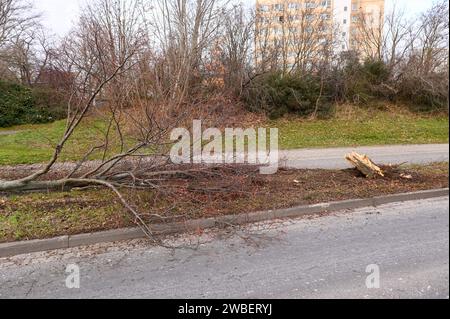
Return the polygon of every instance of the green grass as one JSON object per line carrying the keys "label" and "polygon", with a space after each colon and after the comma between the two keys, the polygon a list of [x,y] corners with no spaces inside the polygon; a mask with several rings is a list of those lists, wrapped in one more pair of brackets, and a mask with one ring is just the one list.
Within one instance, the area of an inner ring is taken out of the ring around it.
{"label": "green grass", "polygon": [[[351,118],[336,118],[325,120],[282,119],[268,122],[267,127],[279,127],[280,141],[280,148],[285,149],[324,147],[357,146],[396,144],[410,144],[449,143],[449,122],[447,116],[420,116],[407,113],[378,111],[376,112],[360,112]],[[0,165],[9,165],[39,163],[48,161],[52,154],[53,148],[59,140],[64,131],[65,121],[59,121],[51,124],[18,126],[6,129],[0,129],[0,131],[20,131],[16,134],[8,135],[0,135]],[[105,121],[90,119],[81,125],[69,142],[61,156],[62,161],[75,161],[79,159],[93,146],[99,144],[106,127]],[[103,154],[97,154],[91,158],[99,158]]]}
{"label": "green grass", "polygon": [[[0,135],[0,165],[30,164],[46,162],[51,158],[55,146],[60,140],[65,130],[66,121],[64,120],[49,124],[35,125],[26,125],[13,127],[5,129],[0,129],[0,132],[11,131],[19,131],[15,134]],[[97,119],[89,119],[80,126],[69,140],[60,157],[61,161],[76,161],[83,157],[92,147],[102,144],[104,134],[107,126],[104,121]],[[100,158],[103,154],[97,154],[91,158]],[[117,149],[117,144],[116,147],[112,149],[110,153]]]}
{"label": "green grass", "polygon": [[71,234],[82,233],[87,230],[93,229],[94,231],[124,227],[133,225],[126,215],[120,213],[123,209],[111,193],[105,190],[94,190],[87,192],[74,191],[69,193],[52,193],[40,194],[40,193],[8,197],[6,203],[8,204],[5,209],[0,196],[0,242],[4,242],[6,237],[10,241],[36,238],[49,238],[59,234]]}
{"label": "green grass", "polygon": [[449,121],[447,117],[443,116],[432,117],[418,116],[408,114],[396,115],[385,112],[377,112],[376,114],[370,115],[359,116],[355,119],[337,118],[325,120],[318,120],[310,121],[298,119],[296,120],[287,120],[283,119],[271,122],[270,126],[279,128],[280,148],[285,149],[327,147],[362,146],[379,145],[449,143]]}

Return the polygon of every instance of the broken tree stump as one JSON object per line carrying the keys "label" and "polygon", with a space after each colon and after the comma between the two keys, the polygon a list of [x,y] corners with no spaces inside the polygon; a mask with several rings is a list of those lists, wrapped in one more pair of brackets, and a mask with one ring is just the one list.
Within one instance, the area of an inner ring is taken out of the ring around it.
{"label": "broken tree stump", "polygon": [[349,162],[359,170],[362,174],[368,178],[374,178],[379,176],[384,177],[385,175],[382,169],[375,164],[367,155],[362,155],[355,152],[351,152],[353,153],[347,155],[346,158]]}

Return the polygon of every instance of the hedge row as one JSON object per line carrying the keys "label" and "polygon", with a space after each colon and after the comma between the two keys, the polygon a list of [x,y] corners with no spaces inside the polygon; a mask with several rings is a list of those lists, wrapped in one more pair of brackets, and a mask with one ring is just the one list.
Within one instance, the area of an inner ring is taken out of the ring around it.
{"label": "hedge row", "polygon": [[315,72],[307,73],[291,72],[293,73],[272,72],[261,75],[250,82],[243,92],[243,100],[251,111],[264,112],[271,118],[277,118],[287,114],[296,114],[302,116],[308,116],[314,113],[318,115],[327,115],[333,110],[333,106],[337,103],[350,103],[371,105],[375,102],[380,101],[400,102],[409,105],[411,110],[423,112],[444,111],[448,109],[448,83],[445,79],[445,75],[437,74],[423,83],[428,85],[419,84],[419,80],[406,76],[400,77],[395,80],[386,65],[380,61],[366,61],[362,63],[356,60],[346,61],[345,66],[325,71],[326,73]]}
{"label": "hedge row", "polygon": [[63,96],[54,90],[46,88],[29,88],[19,84],[7,82],[0,80],[0,127],[8,127],[16,125],[45,123],[57,120],[65,117],[66,109]]}

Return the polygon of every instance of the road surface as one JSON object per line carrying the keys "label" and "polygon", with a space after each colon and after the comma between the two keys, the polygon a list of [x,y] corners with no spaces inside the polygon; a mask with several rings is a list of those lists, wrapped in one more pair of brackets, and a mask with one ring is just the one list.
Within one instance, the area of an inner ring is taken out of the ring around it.
{"label": "road surface", "polygon": [[[0,298],[449,298],[449,198],[394,204],[345,212],[311,219],[303,219],[267,224],[256,224],[243,229],[210,231],[199,238],[192,235],[170,239],[170,244],[185,245],[188,241],[195,244],[200,238],[200,245],[195,249],[180,249],[172,250],[151,246],[142,241],[134,241],[20,256],[0,260]],[[66,267],[70,264],[76,264],[80,271],[80,289],[70,289],[66,287]],[[368,265],[376,265],[380,271],[380,289],[368,289],[366,285]]]}
{"label": "road surface", "polygon": [[345,160],[345,155],[353,151],[369,155],[377,164],[400,164],[404,163],[415,164],[426,164],[434,162],[449,162],[449,144],[432,144],[430,145],[408,145],[386,146],[346,148],[314,149],[292,150],[280,152],[281,165],[292,168],[307,169],[342,169],[350,167]]}
{"label": "road surface", "polygon": [[[301,169],[343,169],[351,167],[349,163],[345,160],[345,155],[353,151],[369,155],[377,164],[427,164],[435,162],[449,162],[449,144],[429,144],[427,145],[404,145],[343,148],[309,149],[288,150],[280,151],[279,156],[280,166]],[[7,172],[31,172],[43,168],[46,164],[33,164],[27,165],[0,166],[0,170],[6,175]],[[66,162],[64,163],[56,163],[53,167],[54,170],[72,171],[77,165],[77,163]],[[86,168],[94,168],[101,164],[99,161],[89,161],[85,163]],[[149,156],[148,161],[154,163],[155,159]],[[139,163],[146,159],[140,158]]]}

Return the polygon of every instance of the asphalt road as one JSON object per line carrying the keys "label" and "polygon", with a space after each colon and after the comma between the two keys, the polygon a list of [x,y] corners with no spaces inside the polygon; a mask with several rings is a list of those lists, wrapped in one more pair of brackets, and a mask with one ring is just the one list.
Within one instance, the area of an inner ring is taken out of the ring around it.
{"label": "asphalt road", "polygon": [[[378,164],[427,164],[435,162],[449,162],[449,144],[428,144],[426,145],[404,145],[344,148],[309,149],[287,150],[279,152],[279,166],[300,169],[344,169],[352,166],[345,160],[345,156],[353,151],[368,155]],[[44,164],[32,164],[29,165],[0,166],[0,170],[5,174],[14,174],[18,172],[22,173],[26,171],[31,172],[43,168]],[[67,163],[56,163],[53,167],[54,170],[59,170],[71,172],[78,163],[65,162]],[[85,162],[86,168],[93,167],[97,167],[100,163],[96,161]],[[154,163],[155,159],[149,156],[148,161]],[[140,164],[145,159],[139,159]]]}
{"label": "asphalt road", "polygon": [[432,144],[430,145],[408,145],[386,146],[346,148],[314,149],[292,150],[280,152],[280,157],[281,165],[293,168],[310,169],[343,169],[351,166],[345,160],[345,155],[353,151],[369,155],[377,164],[399,164],[403,163],[416,164],[427,164],[433,162],[449,162],[449,144]]}
{"label": "asphalt road", "polygon": [[[167,244],[180,245],[199,243],[196,249],[169,249],[151,246],[143,241],[135,241],[19,256],[13,258],[0,260],[0,298],[256,298],[449,298],[449,197],[430,200],[393,204],[375,208],[368,208],[309,219],[257,224],[242,229],[210,231],[199,238],[193,235],[169,239]],[[74,263],[80,268],[80,289],[70,289],[66,287],[66,266]],[[367,289],[366,282],[368,265],[378,265],[380,272],[380,289]]]}

